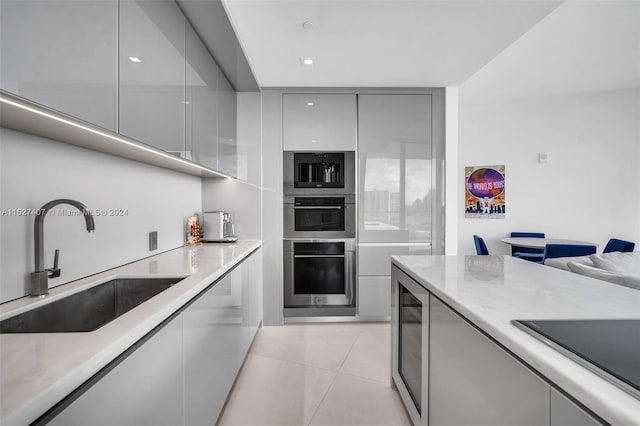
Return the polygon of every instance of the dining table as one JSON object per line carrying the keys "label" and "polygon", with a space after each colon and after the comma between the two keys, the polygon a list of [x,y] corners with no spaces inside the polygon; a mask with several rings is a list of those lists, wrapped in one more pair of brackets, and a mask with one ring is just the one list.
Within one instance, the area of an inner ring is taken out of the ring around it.
{"label": "dining table", "polygon": [[583,241],[564,239],[546,238],[524,237],[507,237],[501,239],[501,241],[512,246],[539,249],[544,249],[547,244],[583,245],[589,245],[598,246],[597,243]]}

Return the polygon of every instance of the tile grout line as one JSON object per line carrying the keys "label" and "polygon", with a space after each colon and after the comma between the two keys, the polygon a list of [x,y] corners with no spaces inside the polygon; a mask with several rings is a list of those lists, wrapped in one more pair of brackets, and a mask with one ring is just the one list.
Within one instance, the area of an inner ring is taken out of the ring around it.
{"label": "tile grout line", "polygon": [[337,377],[341,374],[340,371],[347,359],[351,353],[357,341],[361,336],[363,330],[361,328],[357,334],[343,361],[337,371],[330,385],[317,406],[316,409],[311,417],[307,426],[311,425],[320,408],[324,402],[327,396],[333,387],[335,383]]}

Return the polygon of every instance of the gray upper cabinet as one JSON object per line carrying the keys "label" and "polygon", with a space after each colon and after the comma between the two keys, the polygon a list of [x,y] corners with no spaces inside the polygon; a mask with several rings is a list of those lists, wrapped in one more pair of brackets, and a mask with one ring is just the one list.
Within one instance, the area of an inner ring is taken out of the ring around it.
{"label": "gray upper cabinet", "polygon": [[0,77],[2,89],[21,97],[112,131],[116,131],[117,85],[117,62],[118,0],[79,1],[17,0],[1,0],[0,5]]}
{"label": "gray upper cabinet", "polygon": [[218,169],[218,143],[217,139],[218,131],[218,97],[217,92],[219,69],[217,65],[191,25],[187,22],[186,35],[186,142],[187,157],[204,166],[214,169]]}
{"label": "gray upper cabinet", "polygon": [[283,144],[284,150],[314,151],[318,150],[327,151],[352,151],[356,150],[357,131],[356,94],[283,94]]}
{"label": "gray upper cabinet", "polygon": [[432,177],[432,116],[431,95],[424,94],[406,95],[387,94],[383,95],[360,95],[358,100],[359,164],[359,218],[358,222],[359,242],[431,243],[431,219],[433,186]]}
{"label": "gray upper cabinet", "polygon": [[237,146],[236,142],[237,138],[236,132],[237,124],[237,100],[235,91],[223,73],[219,70],[218,84],[218,170],[222,172],[235,177],[238,171],[237,160]]}
{"label": "gray upper cabinet", "polygon": [[468,323],[460,316],[433,296],[430,303],[429,384],[429,426],[456,425],[537,426],[549,424],[549,386],[538,377]]}
{"label": "gray upper cabinet", "polygon": [[185,156],[185,26],[186,20],[174,0],[120,0],[119,63],[120,78],[119,93],[119,132],[124,135],[175,154]]}

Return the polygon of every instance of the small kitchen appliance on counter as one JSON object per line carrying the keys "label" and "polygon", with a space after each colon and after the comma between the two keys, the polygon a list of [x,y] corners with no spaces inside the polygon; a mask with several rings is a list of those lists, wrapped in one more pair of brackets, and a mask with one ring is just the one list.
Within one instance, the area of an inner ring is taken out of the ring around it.
{"label": "small kitchen appliance on counter", "polygon": [[203,235],[202,242],[234,242],[238,240],[237,236],[235,234],[234,226],[229,213],[225,211],[217,211],[213,212],[203,212]]}

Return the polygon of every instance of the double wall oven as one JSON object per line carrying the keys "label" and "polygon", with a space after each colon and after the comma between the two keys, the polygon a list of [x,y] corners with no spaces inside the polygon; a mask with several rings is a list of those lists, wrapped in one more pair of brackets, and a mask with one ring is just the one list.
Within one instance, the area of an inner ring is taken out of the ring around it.
{"label": "double wall oven", "polygon": [[284,152],[284,292],[285,316],[291,317],[312,316],[334,316],[355,315],[355,231],[356,225],[355,196],[355,153],[351,151],[318,153],[302,152]]}

